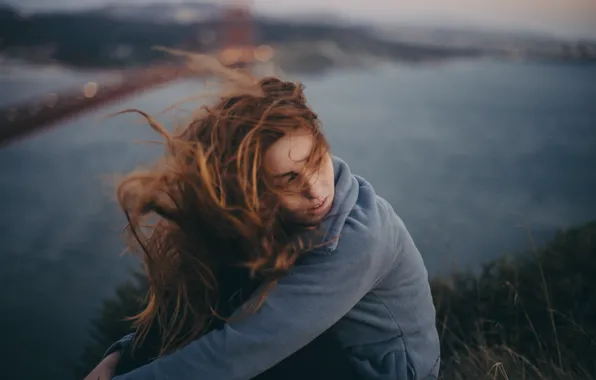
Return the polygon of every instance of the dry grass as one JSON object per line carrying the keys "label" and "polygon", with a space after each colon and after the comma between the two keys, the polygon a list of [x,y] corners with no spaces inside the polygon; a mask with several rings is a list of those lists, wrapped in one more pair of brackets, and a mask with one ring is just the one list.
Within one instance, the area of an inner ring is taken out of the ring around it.
{"label": "dry grass", "polygon": [[581,227],[559,233],[548,245],[540,249],[533,246],[531,252],[517,254],[514,258],[499,260],[486,265],[479,276],[461,272],[447,279],[435,279],[432,284],[438,316],[437,323],[441,336],[443,354],[442,379],[596,379],[596,222]]}

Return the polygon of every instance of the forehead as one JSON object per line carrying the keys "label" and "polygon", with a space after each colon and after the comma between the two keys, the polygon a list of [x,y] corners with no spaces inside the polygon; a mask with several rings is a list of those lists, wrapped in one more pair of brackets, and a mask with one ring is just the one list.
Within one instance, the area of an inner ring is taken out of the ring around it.
{"label": "forehead", "polygon": [[266,152],[264,158],[264,164],[267,170],[275,174],[283,174],[288,172],[301,170],[312,151],[314,140],[310,131],[300,129],[287,134],[273,144]]}

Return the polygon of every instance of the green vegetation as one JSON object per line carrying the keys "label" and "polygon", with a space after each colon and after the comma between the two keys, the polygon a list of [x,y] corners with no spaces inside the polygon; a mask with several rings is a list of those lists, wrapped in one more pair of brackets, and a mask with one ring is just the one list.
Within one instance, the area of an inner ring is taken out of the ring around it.
{"label": "green vegetation", "polygon": [[[479,275],[467,273],[456,274],[446,279],[434,279],[432,285],[437,311],[437,324],[442,341],[443,354],[442,375],[443,380],[462,379],[469,380],[490,379],[578,379],[596,379],[596,221],[586,225],[560,233],[545,247],[486,264]],[[130,330],[129,323],[121,322],[122,316],[134,314],[144,291],[142,275],[118,288],[116,299],[104,301],[101,315],[93,324],[90,343],[83,353],[79,376],[88,372],[98,361],[107,346]]]}
{"label": "green vegetation", "polygon": [[448,280],[436,279],[432,284],[438,314],[437,323],[442,339],[444,379],[594,379],[596,375],[596,221],[583,226],[560,233],[544,248],[518,255],[511,259],[502,259],[486,265],[480,275],[456,274]]}

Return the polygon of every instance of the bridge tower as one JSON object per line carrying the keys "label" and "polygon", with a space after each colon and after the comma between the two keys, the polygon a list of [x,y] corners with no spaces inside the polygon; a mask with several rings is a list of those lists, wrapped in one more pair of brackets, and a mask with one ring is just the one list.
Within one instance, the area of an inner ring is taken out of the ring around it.
{"label": "bridge tower", "polygon": [[[42,98],[32,99],[8,106],[0,107],[0,146],[69,119],[75,116],[153,87],[165,84],[188,75],[197,75],[181,65],[158,64],[158,65],[132,71],[126,71],[124,80],[113,83],[101,83],[89,82],[81,88],[73,88],[60,93],[52,93]],[[253,20],[248,1],[230,0],[233,2],[223,6],[219,19],[212,24],[215,37],[216,53],[223,64],[233,67],[249,67],[255,60],[263,61],[271,57],[271,48],[267,46],[254,47],[254,39]],[[194,41],[181,41],[181,45],[192,50],[201,36],[199,32]],[[201,46],[213,52],[203,40]]]}
{"label": "bridge tower", "polygon": [[246,1],[233,1],[232,3],[224,7],[221,17],[219,36],[220,34],[220,47],[219,58],[223,64],[234,67],[241,67],[251,65],[254,61],[254,28],[252,15],[249,6]]}

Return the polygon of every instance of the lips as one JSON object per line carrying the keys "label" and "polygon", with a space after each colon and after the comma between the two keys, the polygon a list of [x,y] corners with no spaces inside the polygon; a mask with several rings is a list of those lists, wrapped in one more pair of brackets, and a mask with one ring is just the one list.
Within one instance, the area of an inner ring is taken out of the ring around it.
{"label": "lips", "polygon": [[327,200],[328,197],[325,197],[321,202],[317,204],[309,210],[313,211],[317,211],[319,210],[326,204]]}

